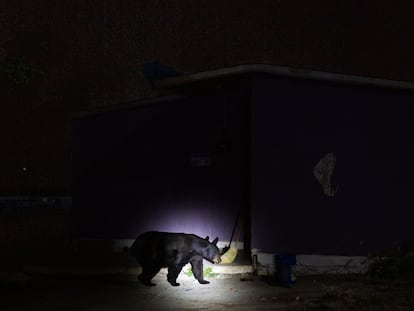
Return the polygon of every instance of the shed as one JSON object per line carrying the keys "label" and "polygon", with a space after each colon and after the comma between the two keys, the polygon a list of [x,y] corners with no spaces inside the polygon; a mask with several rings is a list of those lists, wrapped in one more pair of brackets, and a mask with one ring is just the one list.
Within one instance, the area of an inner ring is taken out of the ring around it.
{"label": "shed", "polygon": [[274,253],[361,255],[398,246],[402,241],[414,238],[413,180],[414,172],[414,86],[410,83],[266,65],[246,65],[166,78],[155,82],[155,86],[171,95],[116,105],[96,111],[82,113],[73,120],[75,142],[74,151],[73,205],[75,225],[74,232],[76,238],[131,240],[144,231],[151,230],[186,232],[229,240],[237,215],[241,212],[235,237],[248,252],[253,249]]}

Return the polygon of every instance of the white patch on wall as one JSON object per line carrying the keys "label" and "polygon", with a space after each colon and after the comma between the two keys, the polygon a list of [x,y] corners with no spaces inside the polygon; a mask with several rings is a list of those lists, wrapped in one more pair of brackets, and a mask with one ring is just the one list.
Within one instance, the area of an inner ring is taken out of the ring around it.
{"label": "white patch on wall", "polygon": [[314,168],[313,173],[315,177],[321,185],[324,193],[327,196],[333,197],[338,191],[338,185],[334,188],[331,181],[332,175],[333,175],[336,163],[336,158],[333,153],[328,153],[322,158],[317,163]]}

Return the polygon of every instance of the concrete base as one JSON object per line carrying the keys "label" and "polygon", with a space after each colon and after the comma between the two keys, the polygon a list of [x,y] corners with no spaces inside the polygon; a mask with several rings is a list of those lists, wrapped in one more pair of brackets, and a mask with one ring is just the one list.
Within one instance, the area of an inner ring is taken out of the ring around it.
{"label": "concrete base", "polygon": [[[93,275],[98,275],[102,274],[111,275],[119,274],[138,275],[141,271],[141,269],[131,256],[122,253],[117,256],[116,254],[111,257],[112,261],[105,264],[96,260],[97,264],[94,266],[92,259],[85,260],[86,264],[78,264],[83,262],[80,258],[77,265],[56,262],[53,264],[48,263],[42,264],[25,264],[22,271],[29,274]],[[293,267],[296,274],[308,275],[317,274],[345,274],[366,273],[369,262],[368,258],[363,256],[332,256],[310,255],[296,255],[297,264]],[[224,274],[238,274],[253,273],[253,269],[252,265],[245,261],[237,262],[231,264],[221,265],[223,264],[215,265],[207,261],[204,261],[204,267],[211,267],[213,273]],[[276,271],[274,263],[274,254],[258,253],[258,275],[273,276]],[[184,267],[183,271],[187,271],[190,267],[189,264]]]}
{"label": "concrete base", "polygon": [[[27,273],[83,275],[112,274],[131,274],[136,275],[140,273],[140,269],[137,263],[133,257],[128,251],[134,240],[91,240],[83,239],[74,241],[74,251],[69,249],[67,253],[59,254],[55,252],[44,254],[40,254],[38,258],[30,258],[24,256],[25,260],[22,263],[24,267],[23,271]],[[295,274],[332,274],[365,273],[368,268],[369,262],[367,256],[331,256],[319,255],[297,254],[296,259]],[[239,249],[238,255],[233,263],[224,265],[225,264],[214,265],[204,260],[205,266],[211,267],[213,273],[224,274],[241,274],[253,272],[252,262],[251,258],[246,258],[242,248],[242,243],[235,244]],[[275,253],[264,253],[254,249],[251,254],[257,256],[257,274],[271,276],[275,275],[275,266],[274,261]],[[228,244],[224,241],[219,244],[220,249]],[[188,270],[187,266],[182,271]]]}
{"label": "concrete base", "polygon": [[[346,256],[324,255],[318,255],[298,254],[296,257],[295,273],[300,274],[341,274],[364,273],[368,270],[369,261],[366,256]],[[258,260],[258,275],[274,275],[276,270],[275,268],[274,259],[275,254],[256,252]]]}

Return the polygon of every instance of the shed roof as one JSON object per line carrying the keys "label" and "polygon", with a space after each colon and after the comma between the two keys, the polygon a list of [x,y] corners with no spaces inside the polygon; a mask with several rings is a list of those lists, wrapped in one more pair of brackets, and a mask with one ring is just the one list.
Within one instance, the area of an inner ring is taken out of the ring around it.
{"label": "shed roof", "polygon": [[196,83],[214,81],[219,82],[233,79],[248,74],[266,74],[285,77],[308,79],[342,83],[373,86],[409,90],[414,90],[414,83],[405,81],[400,81],[352,75],[348,75],[336,73],[311,70],[311,69],[298,68],[283,66],[278,66],[266,64],[249,64],[242,65],[188,74],[179,75],[158,80],[154,83],[156,88],[165,89],[172,89],[186,87]]}
{"label": "shed roof", "polygon": [[308,69],[279,66],[264,64],[248,64],[187,74],[182,74],[175,76],[156,80],[154,84],[154,88],[168,91],[172,94],[152,98],[140,99],[95,109],[78,113],[72,116],[75,119],[96,115],[102,113],[124,109],[129,109],[158,103],[171,101],[183,98],[182,93],[190,93],[194,90],[205,89],[218,88],[224,85],[244,83],[252,74],[262,74],[283,77],[306,79],[355,85],[385,88],[399,90],[414,91],[414,83],[405,81],[390,80],[377,78],[318,71]]}

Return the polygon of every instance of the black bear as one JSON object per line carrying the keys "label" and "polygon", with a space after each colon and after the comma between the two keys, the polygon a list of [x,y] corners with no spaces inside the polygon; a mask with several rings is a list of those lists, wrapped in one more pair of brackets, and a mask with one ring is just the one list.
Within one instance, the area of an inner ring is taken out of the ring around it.
{"label": "black bear", "polygon": [[190,262],[194,276],[200,284],[208,284],[209,282],[203,279],[203,258],[211,262],[216,264],[221,262],[220,253],[217,245],[218,237],[213,242],[209,242],[208,236],[204,239],[193,234],[161,232],[151,231],[138,236],[131,247],[131,252],[142,267],[142,274],[137,277],[145,286],[152,286],[157,285],[151,282],[152,278],[164,267],[168,268],[167,280],[173,286],[179,286],[176,280],[183,267]]}

